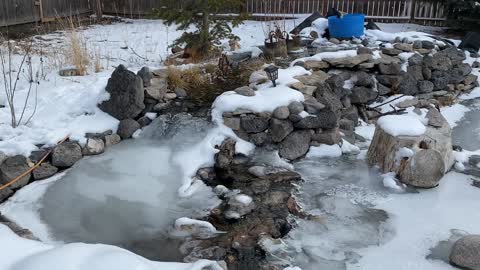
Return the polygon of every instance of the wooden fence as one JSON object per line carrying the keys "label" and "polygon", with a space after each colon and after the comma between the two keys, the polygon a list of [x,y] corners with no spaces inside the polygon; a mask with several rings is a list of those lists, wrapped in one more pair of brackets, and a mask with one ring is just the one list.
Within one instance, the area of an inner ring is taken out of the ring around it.
{"label": "wooden fence", "polygon": [[334,8],[342,12],[349,13],[361,13],[365,14],[367,19],[382,22],[406,22],[430,24],[438,25],[443,24],[446,19],[446,13],[443,5],[439,1],[433,0],[246,0],[246,9],[248,13],[258,16],[270,16],[274,14],[279,15],[283,14],[287,15],[294,14],[309,14],[318,11],[322,14],[326,14],[330,8]]}
{"label": "wooden fence", "polygon": [[52,20],[56,17],[62,17],[90,13],[92,12],[94,0],[0,0],[0,26],[7,26],[28,23],[43,22]]}
{"label": "wooden fence", "polygon": [[[331,7],[346,13],[364,13],[368,20],[384,22],[407,22],[437,25],[442,25],[446,19],[446,11],[440,1],[432,0],[245,0],[242,10],[225,10],[225,13],[233,13],[246,12],[259,17],[267,16],[274,17],[298,14],[308,14],[318,11],[322,14],[326,14]],[[46,21],[58,16],[62,17],[95,12],[96,0],[0,0],[0,26]],[[166,5],[166,0],[100,0],[102,9],[105,14],[119,15],[133,17],[148,15],[153,9]],[[186,1],[198,1],[196,0],[178,0],[177,3],[179,7]]]}

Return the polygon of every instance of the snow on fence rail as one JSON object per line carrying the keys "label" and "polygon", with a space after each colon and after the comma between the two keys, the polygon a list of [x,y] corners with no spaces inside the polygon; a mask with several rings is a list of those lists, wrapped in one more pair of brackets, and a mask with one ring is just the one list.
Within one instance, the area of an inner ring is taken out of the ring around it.
{"label": "snow on fence rail", "polygon": [[246,0],[246,12],[260,16],[276,16],[292,14],[309,14],[318,11],[322,14],[326,14],[329,9],[333,8],[346,13],[362,13],[366,14],[367,19],[384,22],[411,22],[441,25],[446,19],[446,13],[443,4],[438,1],[432,0]]}

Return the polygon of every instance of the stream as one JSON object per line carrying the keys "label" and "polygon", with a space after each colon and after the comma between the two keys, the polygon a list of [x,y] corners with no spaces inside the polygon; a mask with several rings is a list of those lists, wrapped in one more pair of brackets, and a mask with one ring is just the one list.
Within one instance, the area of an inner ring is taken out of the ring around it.
{"label": "stream", "polygon": [[[297,197],[306,211],[319,216],[320,220],[297,220],[296,226],[285,239],[282,247],[269,255],[271,260],[298,266],[305,270],[327,269],[331,270],[356,269],[455,269],[446,263],[445,250],[440,244],[445,243],[459,231],[479,233],[478,223],[480,219],[478,195],[479,190],[471,187],[468,176],[454,172],[449,173],[437,188],[429,190],[408,189],[403,192],[393,191],[383,186],[380,174],[375,168],[369,168],[364,160],[354,155],[344,155],[339,158],[306,158],[293,164],[296,171],[300,173],[305,181],[298,189]],[[143,131],[140,138],[124,142],[109,149],[105,154],[86,158],[80,161],[59,180],[48,183],[44,194],[37,202],[39,219],[49,233],[40,240],[48,242],[71,242],[102,243],[116,245],[153,260],[164,261],[182,261],[182,256],[178,250],[183,238],[174,237],[170,232],[172,223],[179,217],[201,217],[220,202],[210,188],[202,185],[192,197],[182,198],[178,196],[183,172],[176,156],[200,142],[213,126],[205,119],[181,114],[172,119],[158,118]],[[480,118],[479,101],[466,104],[472,109],[454,129],[454,143],[468,150],[476,150],[480,144]],[[28,222],[22,219],[24,209],[10,201],[0,206],[0,211],[29,229]],[[281,165],[278,160],[271,160],[264,163],[277,162],[276,166]]]}

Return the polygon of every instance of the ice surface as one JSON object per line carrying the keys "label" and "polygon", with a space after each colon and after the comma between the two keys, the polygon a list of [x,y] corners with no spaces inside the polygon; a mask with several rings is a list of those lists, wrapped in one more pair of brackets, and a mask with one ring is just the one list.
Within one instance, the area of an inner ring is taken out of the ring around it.
{"label": "ice surface", "polygon": [[465,149],[472,151],[480,149],[480,101],[474,101],[468,102],[469,106],[472,110],[465,113],[464,120],[457,124],[453,129],[452,136],[453,144],[458,145]]}

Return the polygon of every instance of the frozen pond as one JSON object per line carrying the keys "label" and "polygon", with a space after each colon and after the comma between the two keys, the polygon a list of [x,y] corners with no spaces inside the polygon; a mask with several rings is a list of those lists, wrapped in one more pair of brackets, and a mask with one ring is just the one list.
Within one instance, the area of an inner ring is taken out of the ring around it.
{"label": "frozen pond", "polygon": [[463,121],[456,126],[453,130],[453,144],[458,145],[465,149],[472,151],[480,148],[480,100],[472,100],[470,101],[466,101],[465,105],[472,109],[468,112],[467,112]]}
{"label": "frozen pond", "polygon": [[[99,243],[116,245],[153,260],[164,261],[183,261],[177,249],[181,241],[168,234],[175,220],[181,217],[193,217],[202,215],[219,201],[210,188],[202,187],[192,197],[181,198],[177,193],[182,183],[183,172],[175,158],[176,154],[181,153],[204,137],[210,126],[205,120],[181,116],[171,120],[172,125],[158,119],[142,133],[141,138],[124,142],[111,148],[104,154],[83,159],[62,178],[50,184],[44,195],[39,201],[40,218],[45,224],[48,230],[48,239],[41,239],[48,242],[72,242]],[[8,215],[16,209],[1,211]]]}

